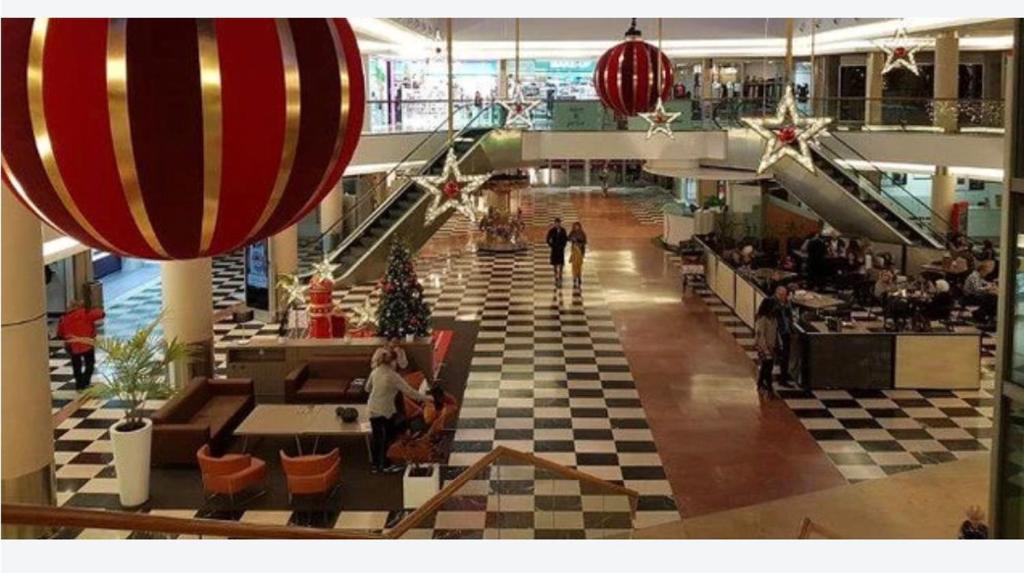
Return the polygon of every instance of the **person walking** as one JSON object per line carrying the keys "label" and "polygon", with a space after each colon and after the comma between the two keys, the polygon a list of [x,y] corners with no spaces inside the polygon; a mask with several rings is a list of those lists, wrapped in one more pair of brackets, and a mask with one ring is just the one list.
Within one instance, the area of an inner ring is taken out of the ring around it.
{"label": "person walking", "polygon": [[556,289],[560,287],[562,283],[565,255],[565,251],[568,241],[568,236],[564,227],[562,226],[560,218],[555,218],[552,225],[547,234],[546,238],[546,242],[550,249],[550,264],[553,266],[555,287]]}
{"label": "person walking", "polygon": [[775,298],[765,298],[761,303],[757,311],[754,328],[754,340],[759,362],[757,385],[758,391],[774,395],[773,386],[773,371],[776,353],[779,347],[779,335],[777,319],[778,303]]}
{"label": "person walking", "polygon": [[570,262],[572,271],[573,285],[574,289],[581,289],[582,285],[582,267],[586,249],[587,241],[587,237],[580,222],[574,222],[568,238],[571,245]]}
{"label": "person walking", "polygon": [[774,297],[776,304],[776,323],[778,335],[778,345],[775,359],[780,368],[780,384],[789,385],[794,385],[790,377],[790,356],[794,317],[792,305],[789,299],[789,289],[783,285],[778,285],[775,290]]}
{"label": "person walking", "polygon": [[378,363],[371,372],[364,388],[369,393],[367,410],[371,426],[371,451],[372,473],[395,473],[401,470],[401,466],[390,466],[386,456],[387,450],[396,433],[397,421],[396,397],[399,392],[421,404],[431,398],[412,388],[394,368],[396,356],[390,349],[385,348],[381,353]]}
{"label": "person walking", "polygon": [[56,336],[64,341],[66,349],[70,355],[76,390],[84,390],[90,385],[95,366],[95,355],[94,340],[97,334],[96,322],[103,319],[106,314],[100,309],[86,309],[81,300],[73,300],[69,305],[68,309],[58,322]]}

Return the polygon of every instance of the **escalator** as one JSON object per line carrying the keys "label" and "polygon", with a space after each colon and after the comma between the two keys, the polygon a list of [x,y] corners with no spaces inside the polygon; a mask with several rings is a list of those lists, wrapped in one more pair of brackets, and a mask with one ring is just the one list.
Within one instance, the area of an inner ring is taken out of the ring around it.
{"label": "escalator", "polygon": [[[842,139],[841,133],[832,133],[810,146],[816,173],[811,173],[787,157],[771,168],[775,181],[836,229],[845,234],[863,236],[875,241],[941,250],[947,245],[944,235],[932,227],[932,220],[942,220],[931,209]],[[728,131],[728,147],[726,165],[734,168],[755,169],[760,160],[764,144],[763,140],[738,122],[744,110],[734,107],[716,109],[715,124]],[[846,167],[849,156],[867,168],[856,172]],[[881,186],[858,174],[865,174],[888,184]]]}
{"label": "escalator", "polygon": [[[522,158],[519,134],[491,128],[493,116],[487,107],[478,113],[444,145],[417,169],[410,162],[403,160],[388,175],[395,174],[395,187],[352,232],[347,235],[337,247],[326,253],[325,257],[339,266],[335,272],[335,285],[348,286],[378,279],[384,273],[388,249],[393,240],[402,240],[415,252],[448,220],[453,211],[448,211],[427,224],[424,217],[431,199],[420,186],[412,182],[410,176],[438,174],[442,171],[449,147],[454,149],[463,173],[468,174],[484,173],[510,166]],[[377,189],[371,189],[363,198],[369,201],[376,194]],[[384,177],[378,185],[385,185],[389,177]],[[426,135],[425,141],[435,134]],[[507,155],[507,161],[500,160]],[[341,224],[340,220],[332,229]]]}

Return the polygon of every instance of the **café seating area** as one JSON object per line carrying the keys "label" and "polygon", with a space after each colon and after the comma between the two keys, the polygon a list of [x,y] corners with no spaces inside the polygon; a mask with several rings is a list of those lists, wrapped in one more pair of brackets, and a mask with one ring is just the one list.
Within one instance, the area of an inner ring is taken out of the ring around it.
{"label": "caf\u00e9 seating area", "polygon": [[889,246],[871,245],[866,241],[827,233],[789,242],[784,249],[776,242],[751,238],[737,241],[711,234],[695,238],[692,243],[679,246],[685,270],[697,261],[702,265],[708,289],[721,299],[747,327],[754,329],[758,307],[765,298],[775,296],[777,287],[784,286],[796,316],[789,363],[781,366],[804,388],[908,388],[959,389],[977,388],[980,383],[981,333],[990,327],[995,301],[976,287],[994,288],[983,276],[994,276],[995,261],[990,244],[977,252],[954,236],[950,252],[937,254],[939,260],[912,270],[904,258],[897,265]]}

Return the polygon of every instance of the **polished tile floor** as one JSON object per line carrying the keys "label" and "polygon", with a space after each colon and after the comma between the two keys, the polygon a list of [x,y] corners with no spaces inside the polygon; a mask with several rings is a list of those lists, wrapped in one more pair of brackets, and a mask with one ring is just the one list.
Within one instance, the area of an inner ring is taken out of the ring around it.
{"label": "polished tile floor", "polygon": [[[672,197],[659,190],[615,190],[606,198],[595,188],[530,189],[520,197],[533,247],[526,253],[509,257],[474,254],[465,224],[454,218],[418,255],[417,266],[436,317],[478,323],[478,337],[472,353],[464,403],[444,477],[450,479],[497,444],[525,450],[640,491],[637,527],[755,504],[839,486],[860,478],[844,471],[843,466],[890,466],[909,466],[908,461],[876,457],[889,452],[835,451],[814,433],[806,400],[817,400],[828,411],[826,400],[860,400],[856,397],[791,396],[786,400],[763,400],[754,389],[752,362],[712,302],[695,293],[681,295],[678,268],[651,239],[661,233],[659,210]],[[84,493],[107,495],[106,504],[116,504],[106,428],[119,414],[116,403],[91,404],[56,432],[62,503],[72,504]],[[495,522],[508,537],[600,536],[599,527],[588,528],[586,518],[566,517],[557,535],[525,517],[504,522],[488,516],[486,499],[448,509],[458,514],[438,519],[458,527],[437,526],[437,519],[418,536],[453,537],[496,537]],[[582,292],[554,288],[542,241],[547,223],[555,216],[583,223],[590,239]],[[381,530],[393,525],[403,513],[385,507],[378,511],[332,513],[321,526]],[[276,336],[276,325],[224,322],[215,325],[215,352],[222,367],[224,343],[258,336]],[[219,261],[218,301],[230,300],[240,286],[240,259]],[[305,519],[284,510],[216,514],[222,518],[290,523]],[[344,307],[356,306],[373,296],[373,286],[360,286],[335,294]],[[202,508],[181,508],[179,514],[204,514]],[[616,520],[590,519],[608,528]],[[857,404],[869,413],[877,404]],[[984,402],[973,406],[984,415]]]}

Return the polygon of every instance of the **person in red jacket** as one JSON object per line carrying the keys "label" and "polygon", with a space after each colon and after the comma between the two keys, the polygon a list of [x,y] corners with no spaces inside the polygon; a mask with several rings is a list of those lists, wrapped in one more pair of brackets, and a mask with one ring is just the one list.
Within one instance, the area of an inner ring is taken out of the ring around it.
{"label": "person in red jacket", "polygon": [[95,350],[93,344],[89,341],[96,337],[96,322],[104,318],[104,312],[99,309],[86,309],[80,300],[74,300],[70,304],[67,311],[59,321],[57,329],[57,337],[65,341],[65,345],[71,357],[72,367],[76,390],[83,390],[90,385],[95,365]]}

